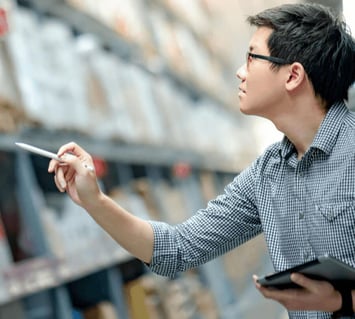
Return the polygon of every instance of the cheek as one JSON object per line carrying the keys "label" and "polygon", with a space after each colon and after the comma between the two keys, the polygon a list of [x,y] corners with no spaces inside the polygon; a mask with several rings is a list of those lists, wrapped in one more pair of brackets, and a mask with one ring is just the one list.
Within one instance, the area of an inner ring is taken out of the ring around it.
{"label": "cheek", "polygon": [[263,79],[259,78],[254,81],[250,81],[247,85],[247,94],[240,99],[240,109],[243,113],[248,114],[261,115],[265,115],[271,111],[271,107],[273,110],[281,99],[281,94],[279,86],[275,83],[275,79]]}
{"label": "cheek", "polygon": [[265,103],[269,102],[273,102],[277,101],[280,97],[281,91],[281,84],[279,78],[278,78],[274,76],[271,76],[267,77],[260,77],[254,81],[250,83],[250,88],[253,93],[253,94],[257,99],[263,101],[263,99]]}

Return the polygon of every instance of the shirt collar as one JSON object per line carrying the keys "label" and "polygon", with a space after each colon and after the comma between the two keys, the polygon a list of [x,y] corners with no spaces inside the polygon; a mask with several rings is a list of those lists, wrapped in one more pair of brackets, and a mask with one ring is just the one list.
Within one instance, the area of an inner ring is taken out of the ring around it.
{"label": "shirt collar", "polygon": [[[346,105],[342,102],[338,102],[330,107],[330,108],[322,122],[318,131],[310,147],[311,148],[316,148],[321,150],[328,155],[332,150],[336,142],[338,133],[343,123],[343,119],[349,111]],[[281,143],[281,148],[280,152],[282,157],[286,158],[292,154],[295,150],[294,146],[288,138],[285,135]]]}

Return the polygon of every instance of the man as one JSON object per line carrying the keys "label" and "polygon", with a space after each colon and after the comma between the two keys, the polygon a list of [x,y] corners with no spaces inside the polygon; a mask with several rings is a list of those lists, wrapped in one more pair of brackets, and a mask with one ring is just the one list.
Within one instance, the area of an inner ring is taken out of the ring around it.
{"label": "man", "polygon": [[[342,22],[333,16],[324,6],[306,4],[293,4],[266,10],[247,20],[257,28],[250,41],[246,64],[238,70],[237,75],[241,82],[239,89],[240,108],[243,113],[260,116],[269,119],[285,136],[283,140],[270,146],[262,155],[226,187],[224,194],[209,202],[207,207],[198,211],[193,217],[178,225],[172,226],[159,222],[150,222],[139,219],[122,208],[101,192],[97,185],[95,172],[87,168],[93,165],[91,156],[75,143],[69,143],[61,147],[58,152],[64,162],[51,160],[48,172],[55,172],[55,183],[60,191],[66,191],[74,201],[85,209],[117,242],[159,274],[170,276],[208,261],[234,248],[264,231],[271,258],[276,271],[297,265],[327,253],[355,267],[355,115],[348,110],[344,103],[347,98],[348,90],[355,77],[355,44]],[[290,318],[330,318],[333,313],[340,310],[341,314],[352,316],[355,311],[355,290],[343,292],[337,291],[329,282],[313,280],[299,274],[292,274],[292,280],[303,288],[280,290],[262,287],[255,282],[256,287],[266,297],[278,301],[289,310]]]}

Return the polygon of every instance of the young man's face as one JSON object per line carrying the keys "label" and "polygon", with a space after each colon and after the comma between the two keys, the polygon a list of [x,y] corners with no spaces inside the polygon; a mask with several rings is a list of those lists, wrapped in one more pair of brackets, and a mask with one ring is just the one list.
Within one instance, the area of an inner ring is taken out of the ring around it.
{"label": "young man's face", "polygon": [[[285,90],[284,86],[286,73],[281,70],[271,70],[271,62],[262,59],[249,57],[246,63],[237,71],[237,75],[241,82],[239,86],[239,90],[240,110],[246,114],[262,116],[271,120],[276,116],[281,114],[279,112],[284,97]],[[266,56],[270,56],[269,50],[267,46],[267,41],[273,29],[261,27],[256,30],[250,41],[249,50],[250,53]]]}

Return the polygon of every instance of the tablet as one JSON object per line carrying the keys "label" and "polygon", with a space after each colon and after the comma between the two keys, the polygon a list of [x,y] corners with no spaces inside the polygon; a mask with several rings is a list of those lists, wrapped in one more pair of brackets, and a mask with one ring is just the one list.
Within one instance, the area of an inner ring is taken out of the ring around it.
{"label": "tablet", "polygon": [[346,287],[351,288],[355,288],[355,268],[354,268],[331,256],[325,255],[316,259],[283,271],[261,277],[257,280],[262,286],[269,287],[273,287],[281,289],[292,288],[296,288],[300,286],[291,281],[290,276],[293,273],[300,273],[312,279],[329,281],[331,283],[337,288]]}

